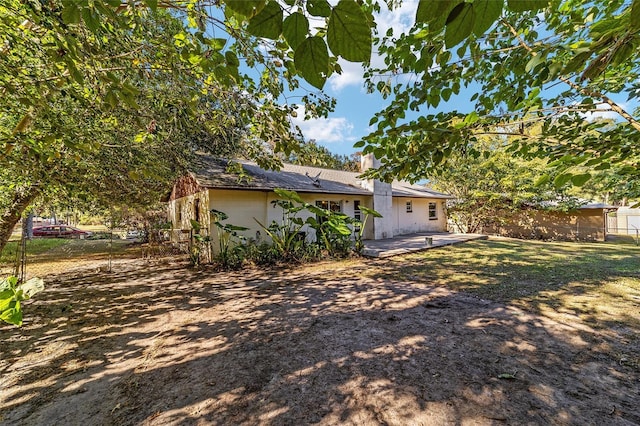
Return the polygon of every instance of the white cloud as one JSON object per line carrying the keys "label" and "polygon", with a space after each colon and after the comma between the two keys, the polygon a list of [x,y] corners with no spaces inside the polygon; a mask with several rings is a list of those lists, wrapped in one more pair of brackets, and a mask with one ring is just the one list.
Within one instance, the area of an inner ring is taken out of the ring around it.
{"label": "white cloud", "polygon": [[363,76],[363,68],[361,64],[350,62],[340,59],[339,63],[342,69],[342,74],[334,74],[329,78],[328,82],[331,88],[335,92],[339,92],[344,88],[351,85],[362,86],[364,81]]}
{"label": "white cloud", "polygon": [[[613,111],[609,105],[604,103],[596,104],[596,111],[592,112],[588,112],[583,114],[586,120],[591,121],[599,119],[611,119],[615,120],[620,118],[619,114]],[[619,106],[626,110],[626,104],[619,104]]]}
{"label": "white cloud", "polygon": [[355,142],[357,138],[352,134],[354,127],[352,123],[347,118],[343,117],[315,118],[317,119],[304,120],[304,110],[300,105],[297,109],[297,117],[291,118],[294,124],[299,126],[306,140],[314,139],[319,143],[324,144],[328,144],[346,142]]}
{"label": "white cloud", "polygon": [[418,0],[404,0],[400,7],[393,10],[394,11],[383,10],[378,14],[376,14],[375,18],[379,35],[385,35],[388,28],[393,28],[394,32],[394,36],[399,36],[400,34],[408,32],[415,22],[415,16],[418,4]]}

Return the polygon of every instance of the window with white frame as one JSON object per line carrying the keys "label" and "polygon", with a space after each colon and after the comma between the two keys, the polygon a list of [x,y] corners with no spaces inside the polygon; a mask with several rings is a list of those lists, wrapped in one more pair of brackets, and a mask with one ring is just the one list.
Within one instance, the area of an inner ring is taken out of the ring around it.
{"label": "window with white frame", "polygon": [[412,201],[410,200],[408,201],[406,201],[406,212],[408,213],[412,213],[413,209],[412,208]]}
{"label": "window with white frame", "polygon": [[428,216],[429,220],[437,220],[438,218],[437,208],[437,204],[434,202],[430,202],[428,205]]}
{"label": "window with white frame", "polygon": [[354,200],[354,219],[358,220],[359,222],[361,219],[361,212],[360,207],[361,201],[359,200]]}

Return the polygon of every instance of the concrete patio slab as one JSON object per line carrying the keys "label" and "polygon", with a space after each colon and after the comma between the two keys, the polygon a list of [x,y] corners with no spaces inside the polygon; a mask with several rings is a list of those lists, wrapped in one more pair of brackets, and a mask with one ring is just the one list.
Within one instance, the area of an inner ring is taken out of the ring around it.
{"label": "concrete patio slab", "polygon": [[[417,233],[419,234],[402,235],[390,239],[376,240],[369,240],[365,241],[365,247],[362,254],[369,257],[382,258],[419,251],[466,242],[467,241],[483,239],[488,239],[487,235],[475,234],[432,233]],[[429,237],[432,241],[429,245]]]}

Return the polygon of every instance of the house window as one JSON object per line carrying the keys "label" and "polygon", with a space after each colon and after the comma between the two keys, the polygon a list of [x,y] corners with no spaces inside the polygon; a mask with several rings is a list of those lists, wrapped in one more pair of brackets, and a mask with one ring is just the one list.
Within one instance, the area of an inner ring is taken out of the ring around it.
{"label": "house window", "polygon": [[[341,212],[341,206],[340,202],[336,201],[328,201],[320,200],[315,203],[317,207],[334,212]],[[320,224],[321,224],[327,221],[327,217],[318,217],[317,219]]]}
{"label": "house window", "polygon": [[316,201],[316,206],[334,212],[341,212],[341,206],[340,202],[336,201]]}
{"label": "house window", "polygon": [[412,213],[413,209],[412,211],[412,201],[407,201],[406,204],[406,212],[408,213]]}
{"label": "house window", "polygon": [[360,200],[355,200],[354,203],[354,219],[361,221],[361,219]]}
{"label": "house window", "polygon": [[436,220],[438,219],[437,208],[437,204],[434,202],[430,202],[428,205],[428,216],[429,220]]}
{"label": "house window", "polygon": [[180,202],[176,202],[176,215],[177,227],[180,227],[182,222],[182,207]]}

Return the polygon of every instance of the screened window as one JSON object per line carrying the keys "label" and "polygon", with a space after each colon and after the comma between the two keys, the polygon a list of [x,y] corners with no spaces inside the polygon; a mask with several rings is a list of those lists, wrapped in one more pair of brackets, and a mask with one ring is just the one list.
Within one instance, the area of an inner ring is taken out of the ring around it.
{"label": "screened window", "polygon": [[436,220],[438,219],[437,208],[437,204],[433,202],[434,203],[430,202],[428,205],[428,214],[429,220]]}

